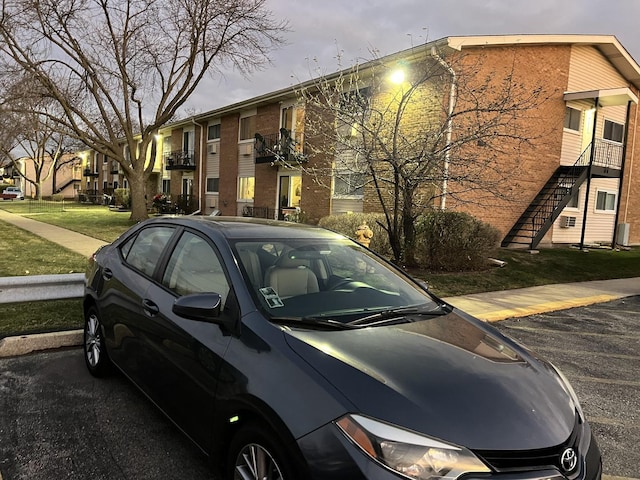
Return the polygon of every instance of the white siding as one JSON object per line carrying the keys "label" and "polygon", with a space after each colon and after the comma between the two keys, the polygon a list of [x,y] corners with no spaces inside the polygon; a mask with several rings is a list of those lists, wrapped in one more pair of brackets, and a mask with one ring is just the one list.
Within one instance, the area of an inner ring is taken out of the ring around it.
{"label": "white siding", "polygon": [[253,156],[249,155],[250,156],[240,156],[238,164],[238,177],[255,177],[255,162]]}
{"label": "white siding", "polygon": [[583,150],[583,138],[586,133],[590,139],[592,132],[585,133],[585,111],[592,108],[593,104],[587,100],[582,100],[578,101],[567,102],[567,106],[582,111],[582,113],[579,132],[564,128],[563,133],[563,137],[560,164],[563,165],[573,165],[578,159]]}
{"label": "white siding", "polygon": [[628,83],[596,48],[588,46],[572,46],[568,84],[568,91],[583,91],[626,87]]}
{"label": "white siding", "polygon": [[[219,178],[220,165],[219,146],[219,142],[212,142],[217,144],[216,154],[207,153],[205,178]],[[219,207],[219,194],[206,193],[206,199],[204,207],[205,209],[205,214],[209,214],[215,209]]]}
{"label": "white siding", "polygon": [[[610,243],[613,236],[615,217],[615,212],[596,212],[596,196],[598,190],[604,190],[612,192],[618,192],[619,179],[594,178],[591,182],[588,210],[587,227],[585,233],[585,243]],[[561,216],[572,216],[576,217],[576,222],[575,227],[565,228],[561,228],[561,218],[559,217],[554,224],[552,239],[553,243],[579,243],[581,235],[584,210],[586,187],[586,181],[580,188],[578,209],[572,208],[565,208]]]}

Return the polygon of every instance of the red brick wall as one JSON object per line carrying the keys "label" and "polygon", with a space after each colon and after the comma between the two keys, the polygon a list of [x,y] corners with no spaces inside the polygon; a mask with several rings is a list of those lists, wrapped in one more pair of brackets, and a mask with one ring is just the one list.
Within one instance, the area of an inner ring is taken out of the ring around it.
{"label": "red brick wall", "polygon": [[[330,178],[325,178],[321,184],[317,181],[314,171],[325,172],[330,172],[333,161],[331,154],[323,153],[316,153],[310,157],[308,163],[303,167],[302,178],[302,194],[300,206],[305,222],[315,224],[323,217],[329,215],[331,211],[331,201]],[[304,139],[308,152],[316,151],[321,152],[329,152],[332,150],[327,146],[323,146],[323,142],[327,141],[321,132],[312,132],[307,123],[305,126],[305,135]],[[309,111],[305,113],[305,121],[317,116],[320,112],[313,112]],[[327,125],[332,125],[328,122],[321,122]]]}
{"label": "red brick wall", "polygon": [[[267,163],[263,163],[255,165],[255,187],[254,206],[259,207],[276,208],[277,180],[278,168]],[[280,103],[276,103],[257,109],[256,127],[256,131],[264,135],[276,134],[279,130],[280,114]]]}
{"label": "red brick wall", "polygon": [[238,165],[238,146],[239,114],[233,114],[221,118],[220,149],[220,166],[219,189],[219,208],[222,215],[229,215],[234,216],[237,212],[237,187]]}
{"label": "red brick wall", "polygon": [[[502,151],[476,146],[468,153],[487,156],[486,175],[497,179],[504,175],[504,180],[497,183],[496,197],[483,188],[459,196],[459,200],[447,197],[447,207],[465,211],[497,227],[505,235],[559,165],[561,150],[565,105],[563,94],[567,87],[570,55],[570,46],[548,46],[489,47],[463,51],[462,65],[473,68],[472,80],[481,85],[486,78],[491,78],[491,84],[496,90],[489,89],[484,92],[486,97],[500,100],[501,81],[513,72],[513,83],[525,96],[539,87],[544,90],[537,102],[537,106],[532,110],[518,114],[516,135],[530,140],[530,144],[514,141],[501,141],[499,146]],[[471,98],[461,91],[457,108],[464,108],[471,104]],[[456,185],[454,181],[449,187],[453,192],[466,185]],[[460,121],[453,128],[465,128]],[[452,166],[452,175],[458,173],[456,166]]]}
{"label": "red brick wall", "polygon": [[[633,105],[630,112],[629,130],[623,182],[619,218],[619,223],[629,223],[629,242],[632,246],[640,244],[640,112],[637,105]],[[640,91],[634,88],[633,90],[636,95],[640,95]]]}

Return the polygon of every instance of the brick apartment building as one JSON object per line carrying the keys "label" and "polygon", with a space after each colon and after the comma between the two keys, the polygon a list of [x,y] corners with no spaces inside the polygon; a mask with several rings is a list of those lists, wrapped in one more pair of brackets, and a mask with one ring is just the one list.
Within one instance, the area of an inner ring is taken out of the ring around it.
{"label": "brick apartment building", "polygon": [[[447,37],[417,49],[400,52],[359,67],[361,72],[385,63],[432,61],[435,48],[450,60],[462,55],[467,65],[475,65],[478,77],[494,75],[495,83],[503,80],[499,72],[510,71],[519,85],[543,85],[550,97],[520,123],[521,135],[536,137],[527,150],[518,152],[516,181],[504,185],[505,197],[490,205],[448,199],[446,208],[467,211],[501,230],[504,246],[586,242],[612,243],[615,234],[618,244],[640,244],[640,148],[635,148],[638,128],[637,107],[640,84],[640,67],[614,36],[568,35],[507,36]],[[161,191],[183,204],[185,211],[279,218],[298,209],[310,223],[330,214],[377,211],[376,198],[371,191],[327,173],[325,180],[311,174],[309,167],[337,168],[330,153],[303,156],[317,139],[308,132],[306,105],[296,93],[301,87],[314,85],[312,81],[194,116],[167,126],[159,134],[156,167],[148,185],[148,200]],[[99,159],[89,154],[85,161],[86,182],[97,194],[117,186],[126,187],[126,181],[116,167],[109,168],[109,159]],[[514,162],[513,156],[494,156],[494,162]],[[286,145],[286,161],[272,153]],[[437,94],[446,99],[450,89],[448,85]],[[459,124],[451,126],[454,139]]]}

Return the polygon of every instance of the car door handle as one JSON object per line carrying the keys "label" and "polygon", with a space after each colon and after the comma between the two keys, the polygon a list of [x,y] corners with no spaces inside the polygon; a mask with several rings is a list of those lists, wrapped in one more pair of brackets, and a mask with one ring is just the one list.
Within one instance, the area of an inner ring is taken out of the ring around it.
{"label": "car door handle", "polygon": [[109,268],[105,268],[102,273],[102,275],[105,280],[109,280],[113,277],[113,273]]}
{"label": "car door handle", "polygon": [[159,312],[159,307],[155,303],[148,299],[143,299],[143,309],[146,314],[151,317],[157,315]]}

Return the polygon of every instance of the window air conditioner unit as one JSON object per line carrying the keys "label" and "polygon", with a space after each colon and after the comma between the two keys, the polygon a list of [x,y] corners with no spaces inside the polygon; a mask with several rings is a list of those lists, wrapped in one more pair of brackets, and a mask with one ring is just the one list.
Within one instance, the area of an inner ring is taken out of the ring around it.
{"label": "window air conditioner unit", "polygon": [[574,216],[561,216],[560,219],[560,227],[563,228],[568,228],[575,227],[576,223],[576,217]]}
{"label": "window air conditioner unit", "polygon": [[245,143],[239,145],[239,149],[241,154],[245,156],[251,155],[251,154],[253,150],[253,143]]}
{"label": "window air conditioner unit", "polygon": [[210,143],[207,148],[208,154],[213,154],[217,153],[217,143]]}

